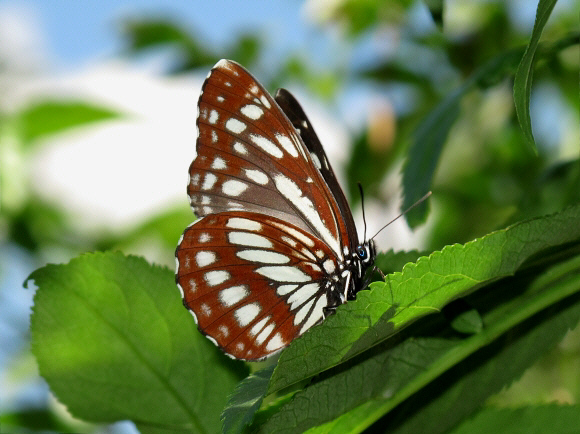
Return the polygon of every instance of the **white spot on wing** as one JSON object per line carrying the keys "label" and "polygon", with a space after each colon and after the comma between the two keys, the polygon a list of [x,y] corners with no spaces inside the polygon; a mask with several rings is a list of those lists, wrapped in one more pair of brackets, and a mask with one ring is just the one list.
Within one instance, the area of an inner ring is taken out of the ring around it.
{"label": "white spot on wing", "polygon": [[[315,244],[313,240],[299,231],[287,225],[281,224],[277,222],[272,222],[272,224],[278,227],[287,233],[295,238],[302,243],[312,248]],[[292,244],[295,246],[297,243]]]}
{"label": "white spot on wing", "polygon": [[256,338],[256,344],[261,345],[272,332],[275,327],[275,323],[271,323],[263,329]]}
{"label": "white spot on wing", "polygon": [[253,220],[246,219],[246,218],[233,217],[227,220],[226,227],[234,229],[239,229],[251,231],[261,231],[262,227],[260,223]]}
{"label": "white spot on wing", "polygon": [[209,119],[208,118],[210,124],[214,124],[218,121],[219,117],[219,115],[217,111],[215,110],[211,110],[210,114]]}
{"label": "white spot on wing", "polygon": [[218,139],[217,131],[213,130],[211,132],[212,143],[217,143]]}
{"label": "white spot on wing", "polygon": [[214,271],[209,271],[204,274],[204,278],[209,286],[215,286],[220,284],[226,281],[232,277],[227,271],[223,270],[212,270]]}
{"label": "white spot on wing", "polygon": [[319,321],[323,316],[323,308],[326,307],[327,303],[326,297],[322,296],[318,298],[318,299],[311,314],[306,321],[300,330],[299,334],[303,334],[307,330]]}
{"label": "white spot on wing", "polygon": [[303,322],[307,314],[310,310],[315,301],[314,297],[307,303],[298,310],[293,321],[295,326],[298,325]]}
{"label": "white spot on wing", "polygon": [[270,339],[266,346],[266,350],[269,352],[274,351],[284,346],[285,346],[285,342],[284,342],[280,333],[278,332]]}
{"label": "white spot on wing", "polygon": [[212,311],[211,310],[211,309],[207,303],[202,303],[200,307],[202,312],[205,316],[211,316]]}
{"label": "white spot on wing", "polygon": [[247,155],[247,150],[245,146],[241,143],[239,142],[235,142],[233,146],[233,149],[238,153],[242,155]]}
{"label": "white spot on wing", "polygon": [[250,104],[243,106],[240,110],[243,115],[253,120],[257,120],[264,114],[263,110],[259,107],[253,104]]}
{"label": "white spot on wing", "polygon": [[228,180],[222,184],[222,192],[230,196],[238,196],[244,192],[248,188],[248,184],[237,180]]}
{"label": "white spot on wing", "polygon": [[287,266],[266,266],[258,268],[255,272],[276,281],[281,282],[305,282],[311,280],[311,278],[297,267]]}
{"label": "white spot on wing", "polygon": [[295,284],[291,284],[289,285],[282,285],[277,288],[276,292],[279,296],[283,296],[291,292],[297,288],[299,286]]}
{"label": "white spot on wing", "polygon": [[276,252],[265,250],[244,250],[236,252],[236,256],[242,259],[252,262],[256,262],[268,264],[283,264],[289,262],[290,258],[282,254]]}
{"label": "white spot on wing", "polygon": [[250,336],[255,336],[259,333],[269,320],[270,320],[271,316],[268,316],[263,318],[253,326],[249,332]]}
{"label": "white spot on wing", "polygon": [[241,285],[225,288],[224,290],[220,291],[219,296],[220,302],[226,307],[230,307],[234,305],[245,298],[249,295],[249,292],[246,287],[247,286]]}
{"label": "white spot on wing", "polygon": [[277,140],[284,149],[287,152],[292,156],[296,158],[298,155],[296,148],[292,142],[286,135],[280,134],[276,134],[276,138]]}
{"label": "white spot on wing", "polygon": [[200,174],[198,173],[196,173],[192,175],[190,180],[190,184],[195,187],[198,186],[200,177]]}
{"label": "white spot on wing", "polygon": [[269,154],[277,158],[283,158],[283,153],[280,148],[279,148],[272,142],[266,138],[260,135],[252,134],[250,136],[251,141],[264,151]]}
{"label": "white spot on wing", "polygon": [[262,185],[266,185],[268,182],[268,178],[266,174],[262,171],[261,170],[249,169],[244,169],[245,175],[251,180],[257,183]]}
{"label": "white spot on wing", "polygon": [[199,242],[201,243],[205,243],[211,240],[211,236],[207,233],[201,233],[199,237]]}
{"label": "white spot on wing", "polygon": [[287,303],[291,305],[290,309],[294,310],[303,304],[314,296],[318,292],[320,287],[318,283],[311,283],[304,286],[297,290],[288,298]]}
{"label": "white spot on wing", "polygon": [[333,274],[336,268],[334,263],[335,262],[330,259],[328,259],[323,263],[323,267],[327,274]]}
{"label": "white spot on wing", "polygon": [[190,279],[188,282],[189,287],[189,291],[193,293],[195,293],[197,288],[196,283],[194,279]]}
{"label": "white spot on wing", "polygon": [[263,105],[269,109],[271,108],[271,105],[267,98],[263,95],[259,97]]}
{"label": "white spot on wing", "polygon": [[246,129],[247,125],[239,120],[234,118],[231,118],[226,121],[225,126],[226,129],[236,134],[240,134],[241,133]]}
{"label": "white spot on wing", "polygon": [[214,252],[206,251],[199,251],[196,255],[196,263],[199,268],[204,267],[209,265],[213,263],[217,260],[217,256]]}
{"label": "white spot on wing", "polygon": [[229,232],[228,235],[228,239],[231,244],[233,244],[251,247],[272,248],[273,246],[272,242],[268,239],[260,235],[244,232]]}
{"label": "white spot on wing", "polygon": [[281,236],[281,240],[293,247],[296,247],[297,243],[295,240],[289,237],[285,236]]}
{"label": "white spot on wing", "polygon": [[228,327],[224,325],[220,325],[218,328],[218,330],[223,337],[226,338],[229,336],[229,331]]}
{"label": "white spot on wing", "polygon": [[254,302],[243,306],[235,310],[234,314],[237,321],[240,327],[244,327],[251,323],[257,316],[260,313],[261,309],[260,305],[256,302]]}
{"label": "white spot on wing", "polygon": [[209,172],[207,173],[206,173],[202,187],[202,190],[208,190],[212,189],[214,185],[217,180],[217,178],[215,174]]}
{"label": "white spot on wing", "polygon": [[217,158],[216,156],[211,165],[211,168],[215,170],[222,170],[227,168],[225,167],[227,167],[224,159],[218,156]]}
{"label": "white spot on wing", "polygon": [[218,96],[217,99],[217,101],[221,103],[222,102],[224,102],[225,98],[222,96]]}
{"label": "white spot on wing", "polygon": [[315,153],[311,153],[311,157],[316,167],[320,170],[322,167],[320,161],[318,157]]}

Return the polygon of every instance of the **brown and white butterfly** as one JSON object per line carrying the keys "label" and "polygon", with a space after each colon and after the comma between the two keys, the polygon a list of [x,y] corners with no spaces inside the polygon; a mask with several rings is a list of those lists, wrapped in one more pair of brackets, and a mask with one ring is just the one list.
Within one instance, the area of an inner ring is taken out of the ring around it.
{"label": "brown and white butterfly", "polygon": [[176,282],[182,293],[184,304],[192,313],[201,332],[231,357],[248,360],[259,360],[276,353],[311,327],[319,323],[339,305],[354,298],[363,285],[365,272],[374,262],[375,248],[373,240],[359,242],[351,211],[319,140],[300,105],[288,91],[279,88],[274,99],[241,64],[222,59],[214,66],[204,83],[199,101],[197,156],[190,166],[188,192],[192,209],[199,218],[184,231],[176,251]]}

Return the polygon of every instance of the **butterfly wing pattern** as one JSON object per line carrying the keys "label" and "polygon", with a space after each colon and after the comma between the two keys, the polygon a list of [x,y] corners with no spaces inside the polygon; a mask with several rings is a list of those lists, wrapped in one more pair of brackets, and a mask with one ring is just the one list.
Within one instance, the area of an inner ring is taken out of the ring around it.
{"label": "butterfly wing pattern", "polygon": [[361,289],[364,273],[374,260],[375,248],[372,240],[359,244],[351,212],[322,147],[301,107],[288,91],[279,90],[275,101],[248,71],[233,61],[221,60],[213,68],[204,83],[199,101],[197,155],[189,170],[188,194],[193,211],[200,218],[184,231],[176,251],[176,282],[182,293],[184,304],[191,311],[201,332],[234,359],[259,360],[276,353],[325,317]]}

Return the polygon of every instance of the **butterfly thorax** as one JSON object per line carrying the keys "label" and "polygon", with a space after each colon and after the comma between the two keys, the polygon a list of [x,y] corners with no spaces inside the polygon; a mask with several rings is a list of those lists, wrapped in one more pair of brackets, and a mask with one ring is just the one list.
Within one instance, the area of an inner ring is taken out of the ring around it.
{"label": "butterfly thorax", "polygon": [[366,287],[366,275],[368,270],[374,263],[376,252],[374,240],[368,240],[363,243],[358,245],[354,250],[345,252],[345,260],[339,266],[336,285],[332,285],[327,294],[329,304],[327,305],[326,313],[333,313],[337,307],[347,301],[356,299],[356,293]]}

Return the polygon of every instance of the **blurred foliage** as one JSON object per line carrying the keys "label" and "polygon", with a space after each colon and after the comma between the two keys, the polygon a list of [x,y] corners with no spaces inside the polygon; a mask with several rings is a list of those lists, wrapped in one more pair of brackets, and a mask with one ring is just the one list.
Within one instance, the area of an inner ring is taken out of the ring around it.
{"label": "blurred foliage", "polygon": [[75,127],[84,126],[94,122],[104,121],[113,119],[119,116],[119,114],[105,108],[94,106],[82,101],[50,101],[46,100],[31,104],[19,113],[19,126],[21,137],[25,144],[38,143],[39,140],[50,135],[69,130]]}
{"label": "blurred foliage", "polygon": [[[351,154],[346,165],[346,191],[353,206],[360,200],[357,183],[364,185],[366,199],[385,204],[393,199],[392,187],[384,181],[401,169],[405,207],[430,189],[434,195],[406,218],[414,226],[428,219],[429,229],[423,252],[387,252],[377,258],[377,266],[385,273],[400,272],[405,264],[453,243],[463,243],[522,220],[558,212],[580,202],[580,150],[578,81],[580,36],[575,8],[549,15],[556,1],[541,0],[543,35],[522,30],[516,23],[509,2],[474,1],[470,2],[418,1],[343,0],[324,4],[317,17],[321,31],[340,35],[343,58],[330,65],[319,65],[302,51],[289,52],[280,61],[267,58],[268,37],[256,30],[233,36],[227,47],[213,47],[189,25],[173,19],[138,17],[122,22],[121,31],[126,46],[121,54],[137,59],[161,51],[171,54],[170,75],[206,71],[220,58],[230,58],[243,64],[272,91],[278,86],[299,85],[332,108],[349,89],[368,89],[394,107],[392,117],[372,119],[353,132]],[[3,241],[21,246],[42,262],[54,249],[69,257],[91,250],[120,250],[138,252],[144,246],[155,246],[159,257],[172,259],[176,239],[193,218],[188,208],[170,209],[121,234],[113,231],[94,234],[79,233],[67,212],[32,192],[25,165],[31,154],[43,146],[44,140],[80,127],[119,118],[124,115],[86,100],[38,100],[12,112],[0,110],[0,203],[2,210],[0,225]],[[556,349],[544,348],[550,361],[536,366],[525,384],[534,384],[538,398],[534,404],[542,405],[556,392],[580,384],[577,376],[580,351],[578,344],[566,353]],[[424,336],[457,340],[459,334],[476,336],[487,327],[479,312],[459,301],[442,310],[450,325],[441,326],[441,334],[418,328]],[[1,423],[34,432],[43,430],[64,431],[72,429],[48,408],[1,414]],[[537,83],[553,86],[568,117],[577,121],[574,125],[560,123],[540,99],[528,125],[526,111],[534,102]],[[537,410],[524,408],[507,412],[488,408],[477,415],[494,430],[495,413],[512,422]],[[373,411],[372,403],[348,415],[328,431],[339,432]],[[577,417],[577,407],[538,408],[537,418]],[[514,280],[500,280],[495,290],[499,310],[502,291],[528,284],[529,275],[523,272]],[[478,359],[476,353],[465,366],[475,373],[498,358]],[[553,134],[541,133],[533,124],[543,117],[554,121]],[[517,383],[508,405],[526,405],[526,389],[518,392]],[[371,40],[375,50],[371,60],[359,61]],[[285,396],[268,408],[272,414],[293,398]],[[393,124],[382,138],[375,135],[376,124]],[[519,64],[521,77],[514,103],[514,82]],[[540,279],[555,272],[544,268],[533,275]],[[473,427],[466,421],[456,432],[472,432]],[[578,403],[578,386],[569,394],[571,402]],[[431,20],[426,28],[416,17],[422,14]],[[536,142],[537,154],[529,150],[532,132]],[[341,364],[333,374],[349,373]],[[311,381],[323,384],[324,375]],[[530,50],[530,39],[540,44]],[[0,59],[0,72],[8,66]],[[461,368],[451,372],[462,378]],[[514,373],[504,385],[519,377]],[[530,53],[521,68],[524,52]],[[405,103],[399,101],[401,88]],[[145,432],[155,428],[140,426]],[[257,416],[265,419],[266,410]]]}
{"label": "blurred foliage", "polygon": [[171,20],[141,18],[141,19],[123,21],[121,30],[127,43],[127,54],[136,55],[142,54],[153,49],[166,48],[172,49],[176,58],[175,63],[169,71],[171,73],[182,73],[197,68],[211,66],[224,57],[236,59],[240,63],[250,68],[256,61],[261,48],[261,40],[258,36],[251,34],[238,35],[233,46],[223,50],[213,50],[202,43],[189,31],[181,27]]}

